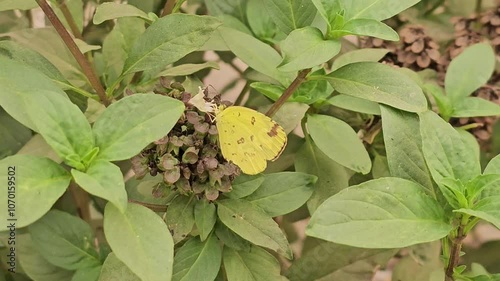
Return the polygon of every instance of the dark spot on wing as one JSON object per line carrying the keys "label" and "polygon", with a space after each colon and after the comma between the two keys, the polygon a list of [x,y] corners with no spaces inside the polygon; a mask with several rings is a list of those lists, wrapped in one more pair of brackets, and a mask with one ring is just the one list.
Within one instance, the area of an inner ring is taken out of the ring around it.
{"label": "dark spot on wing", "polygon": [[253,115],[251,118],[251,124],[254,125],[256,121],[255,117]]}
{"label": "dark spot on wing", "polygon": [[245,142],[245,139],[243,137],[237,140],[238,145],[239,144],[241,144]]}
{"label": "dark spot on wing", "polygon": [[254,139],[254,135],[251,135],[250,138],[252,142]]}
{"label": "dark spot on wing", "polygon": [[271,137],[273,137],[277,135],[278,134],[278,130],[277,132],[279,125],[276,123],[274,123],[273,127],[271,129],[267,134]]}

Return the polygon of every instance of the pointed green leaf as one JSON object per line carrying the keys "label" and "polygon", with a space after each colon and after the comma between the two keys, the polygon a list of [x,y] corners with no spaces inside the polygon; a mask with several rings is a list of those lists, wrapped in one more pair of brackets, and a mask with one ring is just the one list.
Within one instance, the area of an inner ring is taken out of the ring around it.
{"label": "pointed green leaf", "polygon": [[166,221],[175,243],[179,242],[186,238],[187,236],[192,230],[195,223],[194,211],[195,203],[190,197],[180,195],[173,200],[167,209],[166,217]]}
{"label": "pointed green leaf", "polygon": [[224,248],[223,257],[224,268],[226,272],[227,280],[230,281],[286,281],[286,279],[280,275],[280,267],[279,263],[274,256],[259,247],[253,246],[251,250],[247,252],[243,251],[236,251],[230,248]]}
{"label": "pointed green leaf", "polygon": [[125,211],[127,204],[127,194],[125,190],[125,186],[123,180],[123,176],[119,167],[109,162],[100,160],[102,161],[94,161],[89,168],[84,173],[74,169],[71,172],[76,183],[85,190],[91,194],[105,199],[109,201],[123,213]]}
{"label": "pointed green leaf", "polygon": [[350,176],[345,168],[334,161],[326,155],[307,137],[306,141],[298,151],[295,158],[295,171],[316,175],[318,179],[315,185],[313,194],[307,203],[309,211],[312,214],[324,200],[340,191],[341,190],[348,187],[348,182]]}
{"label": "pointed green leaf", "polygon": [[176,253],[174,259],[174,263],[172,281],[213,281],[216,277],[220,269],[222,256],[222,248],[215,236],[210,236],[205,242],[201,242],[196,236],[187,241]]}
{"label": "pointed green leaf", "polygon": [[496,116],[500,115],[500,105],[497,104],[478,97],[466,97],[459,100],[454,103],[452,112],[451,117],[461,118],[462,117],[468,117],[491,116]]}
{"label": "pointed green leaf", "polygon": [[357,248],[333,243],[309,237],[304,242],[304,249],[301,258],[295,261],[285,274],[291,281],[304,281],[327,280],[338,280],[334,276],[342,273],[343,269],[348,270],[354,266],[359,265],[360,262],[365,262],[376,263],[377,260],[380,260],[379,256],[384,255],[390,257],[395,251],[391,249],[367,249]]}
{"label": "pointed green leaf", "polygon": [[123,262],[119,260],[112,251],[107,257],[102,267],[101,273],[98,280],[101,281],[140,281],[142,280],[130,270]]}
{"label": "pointed green leaf", "polygon": [[74,273],[73,272],[54,265],[48,261],[37,251],[30,235],[28,234],[17,235],[16,239],[18,243],[17,252],[19,258],[19,262],[25,274],[34,280],[41,281],[70,281]]}
{"label": "pointed green leaf", "polygon": [[309,198],[312,195],[317,178],[316,176],[297,172],[282,172],[265,175],[265,180],[259,188],[245,199],[258,206],[271,216],[274,217],[289,213],[297,209],[305,203]]}
{"label": "pointed green leaf", "polygon": [[123,98],[110,106],[102,113],[94,124],[92,129],[94,133],[97,145],[100,149],[97,159],[112,161],[128,159],[140,152],[146,145],[166,135],[178,120],[184,109],[184,104],[178,100],[173,99],[165,96],[150,94],[137,94]]}
{"label": "pointed green leaf", "polygon": [[257,245],[271,249],[281,254],[290,259],[292,258],[292,253],[287,240],[282,231],[269,215],[267,215],[264,211],[247,201],[239,199],[228,199],[224,200],[218,201],[218,215],[220,220],[230,229],[245,239]]}
{"label": "pointed green leaf", "polygon": [[359,49],[350,51],[342,54],[336,57],[331,67],[332,71],[337,69],[348,64],[356,62],[376,62],[382,59],[389,51],[388,49],[370,48]]}
{"label": "pointed green leaf", "polygon": [[334,117],[325,115],[309,115],[307,121],[307,129],[318,148],[330,158],[340,164],[352,170],[366,174],[370,172],[371,168],[371,161],[368,154],[361,141],[353,129],[346,123]]}
{"label": "pointed green leaf", "polygon": [[37,3],[33,0],[2,0],[0,4],[0,11],[14,10],[17,9],[24,10],[28,10],[37,7]]}
{"label": "pointed green leaf", "polygon": [[218,221],[215,226],[215,234],[224,245],[226,247],[230,247],[236,250],[249,251],[252,246],[252,244],[248,241],[243,238],[232,231],[222,223]]}
{"label": "pointed green leaf", "polygon": [[256,175],[248,175],[242,174],[238,176],[232,184],[232,191],[226,194],[229,198],[236,199],[242,198],[249,195],[255,191],[265,180],[264,176],[260,174]]}
{"label": "pointed green leaf", "polygon": [[0,134],[2,137],[2,144],[0,147],[0,160],[8,156],[15,154],[25,145],[32,139],[32,131],[28,128],[24,126],[13,118],[8,114],[0,107]]}
{"label": "pointed green leaf", "polygon": [[399,36],[397,32],[387,25],[379,21],[372,19],[360,19],[353,19],[345,23],[340,30],[334,30],[330,32],[331,36],[337,38],[343,36],[352,34],[357,35],[374,37],[379,38],[390,41],[399,41]]}
{"label": "pointed green leaf", "polygon": [[310,25],[313,21],[317,12],[311,1],[305,0],[263,0],[265,8],[278,27],[285,33],[287,34],[297,29]]}
{"label": "pointed green leaf", "polygon": [[379,104],[368,100],[347,95],[343,94],[339,94],[327,100],[327,103],[345,109],[357,112],[368,114],[377,115],[381,115]]}
{"label": "pointed green leaf", "polygon": [[420,185],[407,180],[396,178],[383,178],[372,180],[344,190],[326,200],[314,213],[305,234],[336,243],[366,248],[398,248],[425,242],[434,241],[446,236],[453,227],[446,222],[444,211],[435,200],[425,194]]}
{"label": "pointed green leaf", "polygon": [[422,138],[422,145],[423,152],[427,165],[434,180],[438,182],[443,178],[450,178],[459,179],[466,182],[481,174],[479,160],[477,156],[474,152],[461,137],[459,133],[432,111],[428,111],[420,114],[420,130]]}
{"label": "pointed green leaf", "polygon": [[225,43],[235,55],[250,67],[263,74],[275,79],[284,85],[288,85],[293,78],[293,73],[285,73],[278,70],[277,67],[280,64],[281,58],[277,51],[270,46],[249,35],[234,29],[223,27],[218,29]]}
{"label": "pointed green leaf", "polygon": [[146,70],[166,66],[180,59],[186,55],[199,49],[210,37],[215,29],[216,29],[222,24],[219,20],[213,17],[192,15],[177,13],[160,18],[156,21],[138,38],[133,46],[125,63],[124,70],[124,74]]}
{"label": "pointed green leaf", "polygon": [[467,214],[472,216],[477,217],[491,223],[496,227],[500,229],[500,196],[491,196],[485,198],[481,200],[471,209],[461,209],[454,211],[457,212]]}
{"label": "pointed green leaf", "polygon": [[427,101],[420,88],[411,78],[387,65],[371,62],[357,62],[342,67],[336,70],[324,77],[318,78],[325,79],[340,93],[354,96],[372,101],[389,105],[406,111],[415,112],[420,112],[426,110],[427,106]]}
{"label": "pointed green leaf", "polygon": [[34,224],[30,225],[29,230],[34,244],[42,256],[48,261],[53,264],[66,269],[73,270],[85,267],[99,266],[101,263],[94,247],[92,230],[88,224],[79,218],[58,210],[52,210]]}
{"label": "pointed green leaf", "polygon": [[174,246],[173,240],[167,227],[163,220],[155,213],[149,209],[140,205],[129,203],[125,212],[123,215],[113,204],[107,204],[104,213],[104,231],[107,240],[116,257],[124,263],[135,274],[142,280],[155,281],[160,281],[169,280],[172,274]]}
{"label": "pointed green leaf", "polygon": [[209,235],[212,231],[216,222],[217,217],[216,213],[216,209],[215,205],[209,202],[205,199],[200,199],[196,204],[194,210],[194,215],[195,223],[197,228],[200,233],[200,237],[201,241],[205,241],[205,240]]}
{"label": "pointed green leaf", "polygon": [[496,155],[493,159],[492,158],[486,167],[483,173],[484,174],[500,174],[500,155]]}
{"label": "pointed green leaf", "polygon": [[146,13],[132,5],[127,4],[123,4],[111,2],[106,2],[108,3],[103,3],[99,5],[96,9],[93,19],[93,23],[97,25],[107,20],[115,19],[123,17],[139,17],[147,22],[151,23],[151,20]]}
{"label": "pointed green leaf", "polygon": [[303,28],[292,31],[288,36],[281,44],[281,50],[283,55],[283,59],[278,67],[279,70],[284,71],[296,71],[316,66],[326,62],[339,53],[341,46],[340,41],[334,39],[330,40],[325,40],[321,31],[314,27],[305,27]]}
{"label": "pointed green leaf", "polygon": [[197,64],[184,64],[172,67],[165,70],[161,72],[156,75],[157,77],[164,76],[185,76],[193,74],[201,70],[209,68],[215,69],[219,70],[220,68],[218,63],[213,61],[208,61],[208,62]]}
{"label": "pointed green leaf", "polygon": [[389,167],[392,176],[401,178],[411,180],[420,184],[427,190],[429,194],[434,194],[432,179],[428,168],[427,168],[422,149],[422,141],[419,133],[419,122],[418,115],[381,105],[382,117],[383,134]]}
{"label": "pointed green leaf", "polygon": [[495,61],[495,55],[490,45],[486,43],[479,43],[471,46],[467,48],[458,56],[452,60],[446,73],[445,84],[446,93],[452,100],[454,104],[458,102],[462,99],[468,96],[475,90],[486,83],[492,74],[494,69]]}
{"label": "pointed green leaf", "polygon": [[[0,216],[3,221],[7,222],[9,218],[17,218],[16,225],[18,228],[26,226],[34,222],[45,214],[65,191],[70,183],[71,177],[63,167],[49,159],[45,158],[27,155],[16,155],[6,158],[0,161],[0,168],[4,175],[4,196],[5,200],[0,200],[0,206],[4,211]],[[8,199],[13,199],[17,207],[12,214],[9,212],[10,208]],[[0,230],[6,230],[8,225],[4,224]],[[15,198],[10,198],[10,193],[14,194]],[[22,206],[30,206],[30,208],[22,208]]]}

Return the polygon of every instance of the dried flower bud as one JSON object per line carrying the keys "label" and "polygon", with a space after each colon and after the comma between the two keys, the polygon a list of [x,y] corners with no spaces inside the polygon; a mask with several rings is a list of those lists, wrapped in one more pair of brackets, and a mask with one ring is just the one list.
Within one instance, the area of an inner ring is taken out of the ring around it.
{"label": "dried flower bud", "polygon": [[177,166],[172,169],[164,171],[164,182],[165,182],[170,185],[174,184],[175,183],[179,180],[180,176],[180,168]]}
{"label": "dried flower bud", "polygon": [[184,153],[182,156],[182,163],[195,164],[198,160],[198,154],[199,150],[193,147],[189,147]]}
{"label": "dried flower bud", "polygon": [[175,184],[176,188],[178,188],[178,190],[185,194],[187,194],[192,191],[189,181],[190,180],[188,180],[184,178],[180,178]]}
{"label": "dried flower bud", "polygon": [[137,155],[131,159],[132,167],[133,170],[137,179],[141,179],[146,175],[148,171],[147,158],[143,157],[144,156]]}
{"label": "dried flower bud", "polygon": [[196,123],[198,124],[194,124],[194,128],[196,132],[203,134],[206,134],[209,130],[210,125],[207,123]]}
{"label": "dried flower bud", "polygon": [[207,157],[202,160],[205,168],[208,170],[212,170],[216,169],[219,163],[218,164],[218,160],[212,157]]}
{"label": "dried flower bud", "polygon": [[195,125],[201,122],[203,119],[197,112],[191,111],[187,111],[186,114],[187,121],[191,124]]}
{"label": "dried flower bud", "polygon": [[179,163],[179,160],[174,157],[173,155],[169,154],[164,154],[160,159],[160,161],[158,167],[163,170],[166,171],[174,169]]}
{"label": "dried flower bud", "polygon": [[208,185],[204,183],[202,183],[195,181],[192,185],[192,189],[195,194],[200,194],[204,192],[207,189]]}
{"label": "dried flower bud", "polygon": [[219,191],[214,187],[208,187],[205,191],[205,196],[207,200],[213,201],[217,199],[219,195]]}

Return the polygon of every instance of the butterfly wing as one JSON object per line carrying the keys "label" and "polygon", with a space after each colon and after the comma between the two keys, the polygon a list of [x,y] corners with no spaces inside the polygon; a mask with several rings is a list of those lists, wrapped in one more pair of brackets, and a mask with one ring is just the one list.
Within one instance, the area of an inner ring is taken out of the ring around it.
{"label": "butterfly wing", "polygon": [[282,127],[268,117],[261,113],[245,107],[236,106],[232,106],[219,112],[216,116],[220,142],[222,153],[227,160],[231,161],[238,166],[246,174],[257,174],[265,170],[267,164],[267,160],[274,160],[282,153],[287,141],[287,137]]}

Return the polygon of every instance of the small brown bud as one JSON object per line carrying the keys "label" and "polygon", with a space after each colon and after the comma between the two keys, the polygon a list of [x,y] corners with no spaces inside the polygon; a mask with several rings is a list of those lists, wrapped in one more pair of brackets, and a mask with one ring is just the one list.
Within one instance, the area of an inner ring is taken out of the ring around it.
{"label": "small brown bud", "polygon": [[194,164],[195,163],[198,161],[198,154],[199,150],[193,147],[189,147],[184,153],[182,156],[182,163]]}

